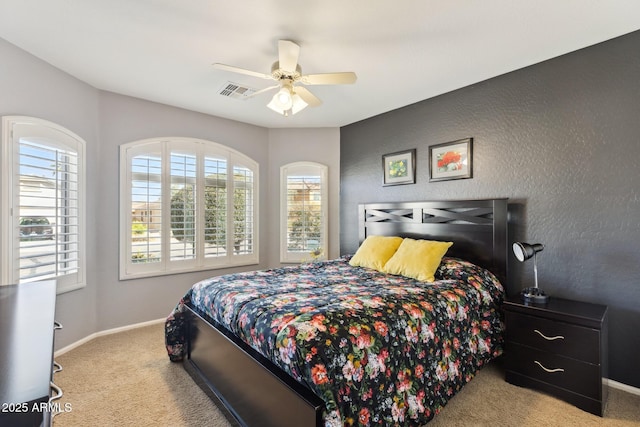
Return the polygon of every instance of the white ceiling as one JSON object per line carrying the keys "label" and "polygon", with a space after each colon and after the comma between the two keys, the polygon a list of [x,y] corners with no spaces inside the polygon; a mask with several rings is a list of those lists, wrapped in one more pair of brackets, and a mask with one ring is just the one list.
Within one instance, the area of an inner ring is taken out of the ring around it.
{"label": "white ceiling", "polygon": [[[345,125],[640,29],[640,0],[328,0],[320,1],[252,0],[0,0],[0,37],[97,88],[270,128],[293,127],[336,127]],[[320,107],[306,109],[292,117],[283,117],[265,107],[272,95],[263,94],[245,101],[221,96],[217,93],[229,81],[259,89],[272,85],[271,81],[214,69],[210,64],[218,62],[266,73],[277,58],[277,42],[280,38],[294,41],[301,46],[299,61],[305,74],[354,71],[359,79],[352,85],[307,87],[324,102]]]}

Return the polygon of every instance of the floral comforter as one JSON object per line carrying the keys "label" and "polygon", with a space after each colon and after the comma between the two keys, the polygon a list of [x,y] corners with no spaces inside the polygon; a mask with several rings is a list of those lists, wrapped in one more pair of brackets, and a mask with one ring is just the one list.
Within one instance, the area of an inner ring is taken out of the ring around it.
{"label": "floral comforter", "polygon": [[356,425],[361,426],[421,426],[435,416],[452,396],[464,386],[484,364],[502,353],[502,322],[498,308],[504,294],[503,287],[491,273],[471,263],[453,258],[444,258],[436,274],[436,282],[428,283],[349,265],[347,256],[335,260],[282,268],[215,277],[197,283],[186,294],[166,321],[166,344],[170,359],[176,361],[183,358],[186,303],[222,324],[301,383],[305,384],[326,402],[324,418],[326,426]]}

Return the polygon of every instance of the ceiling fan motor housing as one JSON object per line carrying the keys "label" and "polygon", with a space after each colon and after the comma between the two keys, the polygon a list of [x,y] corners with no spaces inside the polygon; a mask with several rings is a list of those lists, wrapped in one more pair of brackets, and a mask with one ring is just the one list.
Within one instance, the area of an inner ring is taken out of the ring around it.
{"label": "ceiling fan motor housing", "polygon": [[290,71],[284,70],[280,68],[279,61],[277,61],[272,64],[271,71],[271,75],[273,79],[277,81],[284,80],[290,80],[293,82],[300,80],[302,76],[301,66],[296,64],[296,71]]}

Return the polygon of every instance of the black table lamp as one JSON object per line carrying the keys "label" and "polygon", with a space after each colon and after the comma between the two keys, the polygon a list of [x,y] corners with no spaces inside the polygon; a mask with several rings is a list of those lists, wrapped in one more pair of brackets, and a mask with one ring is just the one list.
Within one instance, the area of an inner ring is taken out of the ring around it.
{"label": "black table lamp", "polygon": [[538,288],[537,263],[536,258],[536,254],[544,249],[544,247],[541,243],[531,244],[520,242],[515,242],[513,245],[513,251],[515,256],[518,261],[523,262],[533,257],[534,261],[534,274],[535,286],[526,288],[521,293],[524,301],[527,302],[543,304],[548,302],[549,296],[544,293],[543,291]]}

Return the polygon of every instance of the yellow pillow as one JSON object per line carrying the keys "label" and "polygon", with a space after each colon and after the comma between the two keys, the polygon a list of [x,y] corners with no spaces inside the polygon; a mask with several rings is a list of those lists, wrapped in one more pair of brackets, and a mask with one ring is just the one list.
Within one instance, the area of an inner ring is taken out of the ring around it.
{"label": "yellow pillow", "polygon": [[403,241],[402,237],[390,236],[381,236],[371,235],[366,238],[350,261],[350,265],[371,268],[381,271],[386,263],[394,254]]}
{"label": "yellow pillow", "polygon": [[387,273],[409,277],[422,281],[434,282],[434,274],[438,267],[442,258],[453,243],[427,240],[417,240],[405,238],[395,254],[389,260],[384,267],[383,271]]}

